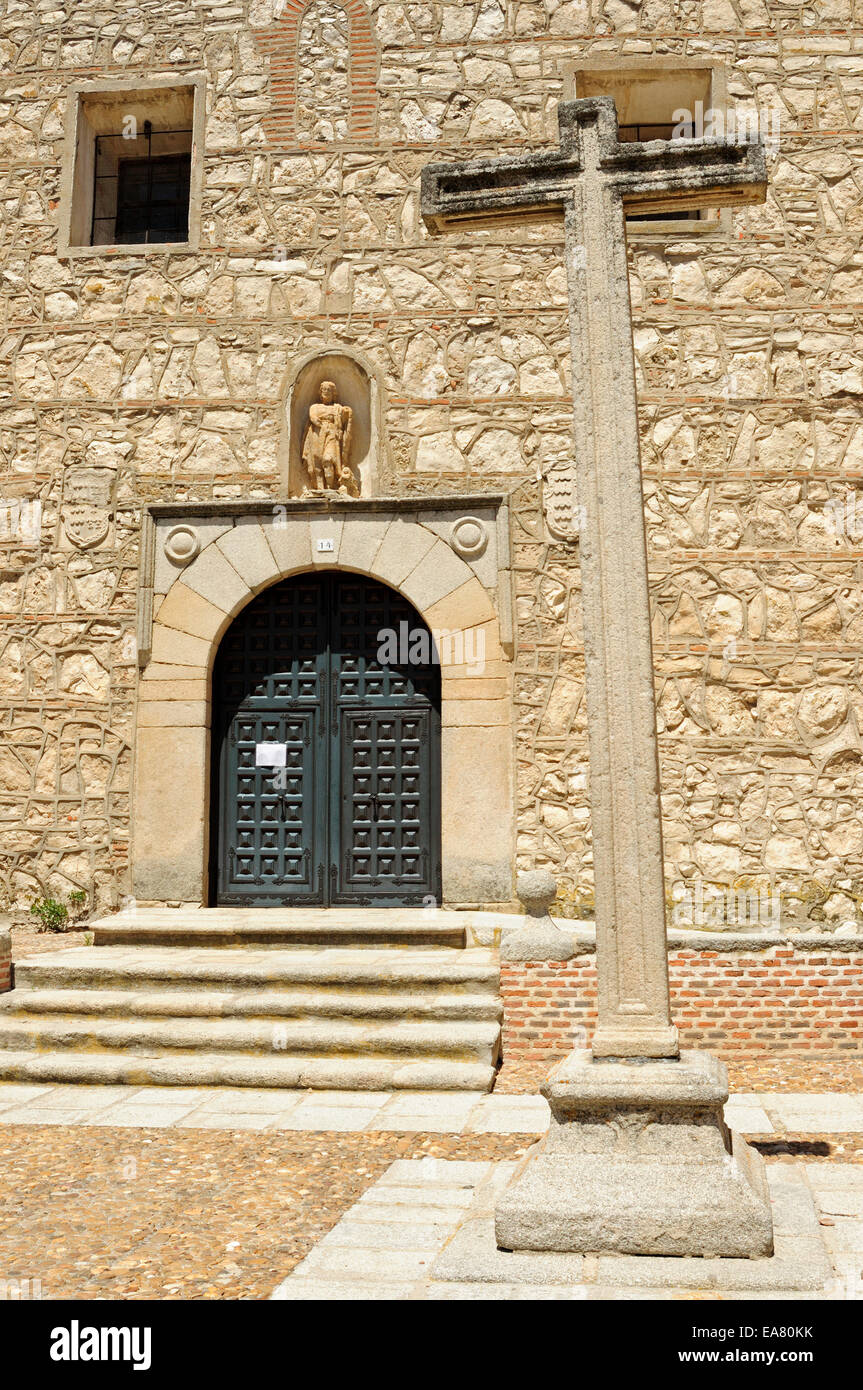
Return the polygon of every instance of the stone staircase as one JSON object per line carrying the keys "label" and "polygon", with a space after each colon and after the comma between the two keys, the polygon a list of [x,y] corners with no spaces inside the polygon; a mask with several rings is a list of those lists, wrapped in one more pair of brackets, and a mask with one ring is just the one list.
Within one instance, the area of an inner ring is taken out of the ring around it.
{"label": "stone staircase", "polygon": [[491,1090],[499,1053],[501,1010],[497,951],[476,941],[493,941],[496,914],[390,909],[152,909],[103,919],[93,925],[94,945],[32,956],[15,964],[15,990],[0,998],[0,1080],[101,1083],[258,1086],[294,1088]]}

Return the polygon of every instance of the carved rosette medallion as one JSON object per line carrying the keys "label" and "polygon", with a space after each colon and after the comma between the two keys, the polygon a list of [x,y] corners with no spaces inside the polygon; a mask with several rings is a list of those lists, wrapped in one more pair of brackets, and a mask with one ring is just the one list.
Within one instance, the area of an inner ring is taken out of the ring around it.
{"label": "carved rosette medallion", "polygon": [[468,560],[477,559],[482,555],[488,545],[488,533],[486,525],[482,520],[472,516],[466,516],[459,519],[453,523],[450,534],[450,542],[453,549],[460,557]]}
{"label": "carved rosette medallion", "polygon": [[164,552],[166,556],[173,564],[183,567],[187,566],[196,557],[200,550],[200,539],[196,530],[188,525],[182,524],[172,528],[164,540]]}

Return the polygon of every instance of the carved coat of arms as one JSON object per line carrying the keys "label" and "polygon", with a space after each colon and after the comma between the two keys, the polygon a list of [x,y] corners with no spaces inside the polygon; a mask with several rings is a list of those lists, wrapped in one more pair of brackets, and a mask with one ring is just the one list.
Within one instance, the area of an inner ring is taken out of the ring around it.
{"label": "carved coat of arms", "polygon": [[66,535],[75,546],[85,550],[99,544],[108,536],[111,520],[111,499],[114,475],[111,470],[103,468],[76,468],[69,471],[65,476],[62,518]]}
{"label": "carved coat of arms", "polygon": [[575,467],[571,461],[564,460],[549,467],[542,479],[542,500],[547,530],[554,540],[573,541],[577,538],[580,525],[580,509],[577,502]]}

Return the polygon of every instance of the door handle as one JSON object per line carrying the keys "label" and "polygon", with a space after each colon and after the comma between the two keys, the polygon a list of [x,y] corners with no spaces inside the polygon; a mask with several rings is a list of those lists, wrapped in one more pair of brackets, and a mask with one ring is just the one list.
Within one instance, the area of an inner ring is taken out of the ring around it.
{"label": "door handle", "polygon": [[371,799],[372,811],[372,822],[377,823],[379,816],[378,798],[377,795],[372,795]]}

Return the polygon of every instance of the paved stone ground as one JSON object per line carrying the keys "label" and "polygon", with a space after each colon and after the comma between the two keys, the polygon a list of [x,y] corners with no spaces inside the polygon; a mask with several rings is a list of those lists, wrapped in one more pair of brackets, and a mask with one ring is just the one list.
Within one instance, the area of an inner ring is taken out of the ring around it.
{"label": "paved stone ground", "polygon": [[[311,1252],[359,1203],[395,1161],[432,1157],[484,1165],[520,1158],[545,1122],[545,1104],[540,1097],[453,1093],[282,1093],[270,1090],[44,1086],[0,1084],[0,1280],[40,1279],[45,1298],[267,1298]],[[728,1112],[732,1123],[755,1140],[769,1163],[804,1167],[817,1199],[828,1245],[855,1297],[863,1257],[863,1099],[848,1094],[746,1093],[734,1097]],[[475,1288],[425,1290],[422,1271],[408,1279],[406,1297],[488,1297]],[[511,1297],[577,1297],[582,1293],[515,1289]],[[328,1297],[356,1297],[357,1284],[330,1293]],[[291,1298],[313,1294],[292,1284]],[[387,1285],[396,1266],[388,1259]],[[842,1284],[836,1297],[850,1296]]]}
{"label": "paved stone ground", "polygon": [[[0,1298],[4,1280],[39,1279],[46,1298],[115,1299],[268,1298],[355,1298],[361,1282],[361,1297],[568,1299],[596,1296],[596,1290],[428,1283],[429,1264],[462,1210],[476,1179],[497,1164],[519,1158],[546,1123],[547,1107],[535,1092],[548,1064],[503,1067],[494,1094],[293,1092],[240,1088],[104,1087],[0,1084]],[[731,1124],[756,1142],[769,1164],[791,1165],[804,1176],[816,1200],[821,1232],[837,1270],[834,1299],[863,1297],[863,1059],[812,1055],[729,1062],[733,1096],[726,1113]],[[418,1159],[439,1158],[475,1174],[469,1181],[441,1181],[440,1202],[412,1203],[396,1223],[380,1207],[398,1207],[398,1186]],[[52,935],[20,935],[18,955],[80,943],[68,934]],[[674,1293],[629,1289],[623,1297],[670,1297]],[[680,1290],[681,1298],[719,1296]]]}
{"label": "paved stone ground", "polygon": [[61,1126],[13,1125],[0,1129],[0,1281],[39,1280],[45,1299],[265,1299],[376,1179],[398,1159],[431,1156],[489,1160],[519,1158],[530,1142],[529,1137],[490,1135],[261,1133],[143,1128],[105,1128],[67,1124]]}
{"label": "paved stone ground", "polygon": [[[69,1125],[171,1129],[342,1132],[411,1132],[461,1134],[536,1134],[548,1127],[548,1105],[541,1096],[472,1092],[406,1092],[290,1091],[276,1089],[95,1086],[0,1082],[0,1125]],[[725,1111],[729,1126],[747,1135],[863,1135],[863,1097],[845,1093],[744,1093],[734,1094]]]}
{"label": "paved stone ground", "polygon": [[[752,1058],[722,1058],[728,1070],[731,1093],[756,1091],[835,1092],[863,1093],[863,1057],[855,1053],[808,1053],[773,1055]],[[546,1062],[505,1062],[498,1074],[494,1087],[495,1093],[532,1094],[537,1092],[552,1063]]]}
{"label": "paved stone ground", "polygon": [[[483,1166],[521,1157],[533,1136],[506,1134],[252,1132],[65,1125],[13,1125],[0,1129],[0,1280],[40,1279],[45,1298],[122,1299],[267,1298],[346,1216],[352,1224],[357,1206],[379,1179],[399,1176],[390,1166],[407,1159],[436,1158]],[[813,1140],[786,1141],[783,1156],[768,1160],[803,1169],[821,1207],[824,1234],[845,1279],[856,1282],[863,1264],[863,1139],[834,1135],[818,1140],[829,1160],[802,1164],[792,1146],[811,1151]],[[513,1297],[563,1297],[565,1292],[512,1290]],[[839,1139],[855,1162],[832,1162]],[[485,1297],[489,1294],[461,1286],[460,1297]],[[356,1297],[357,1284],[349,1288],[326,1296]],[[856,1294],[856,1283],[847,1283],[834,1296]],[[456,1292],[434,1291],[433,1297],[456,1297]],[[417,1237],[414,1229],[405,1249],[413,1249]],[[387,1284],[396,1267],[388,1258]],[[458,1202],[447,1202],[448,1220]],[[312,1295],[294,1288],[291,1297]]]}
{"label": "paved stone ground", "polygon": [[89,928],[84,925],[77,931],[49,932],[40,931],[34,926],[11,927],[12,961],[20,960],[31,955],[69,949],[70,947],[86,945],[90,934]]}
{"label": "paved stone ground", "polygon": [[[689,1286],[651,1288],[644,1285],[645,1266],[667,1262],[573,1258],[577,1282],[553,1286],[510,1282],[449,1282],[435,1269],[435,1261],[461,1225],[478,1189],[490,1186],[499,1191],[512,1169],[512,1163],[469,1161],[435,1161],[428,1157],[421,1161],[397,1161],[378,1178],[273,1294],[279,1300],[457,1300],[472,1299],[579,1300],[616,1298],[771,1297],[758,1287],[724,1292],[690,1282]],[[832,1259],[835,1275],[829,1280],[825,1296],[834,1299],[863,1299],[863,1168],[824,1164],[796,1164],[790,1186],[815,1204],[809,1206],[809,1221],[815,1223]],[[611,1282],[613,1267],[641,1265],[631,1287],[620,1288]],[[698,1278],[703,1267],[726,1262],[683,1260],[690,1280]],[[753,1282],[763,1276],[756,1261],[735,1261]],[[771,1296],[808,1298],[814,1295],[782,1292]],[[799,1246],[808,1248],[812,1240],[807,1231]],[[449,1259],[453,1274],[461,1261]]]}

